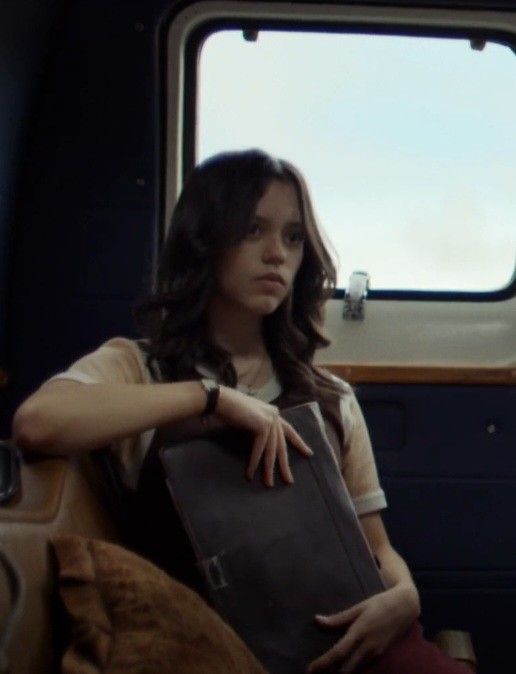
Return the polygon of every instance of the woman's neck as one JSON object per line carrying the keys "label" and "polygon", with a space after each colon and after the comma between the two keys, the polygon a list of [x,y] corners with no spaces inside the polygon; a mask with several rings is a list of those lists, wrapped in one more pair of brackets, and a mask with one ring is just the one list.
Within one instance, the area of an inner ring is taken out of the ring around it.
{"label": "woman's neck", "polygon": [[224,349],[231,355],[231,359],[236,372],[238,383],[254,390],[261,388],[273,377],[273,367],[264,342],[262,331],[262,317],[239,308],[231,306],[219,301],[215,301],[210,305],[209,316],[209,325],[212,338],[218,346]]}
{"label": "woman's neck", "polygon": [[265,346],[262,333],[262,317],[236,307],[230,307],[214,299],[209,310],[209,328],[213,339],[216,344],[230,353],[235,358],[243,358],[250,357],[265,353]]}

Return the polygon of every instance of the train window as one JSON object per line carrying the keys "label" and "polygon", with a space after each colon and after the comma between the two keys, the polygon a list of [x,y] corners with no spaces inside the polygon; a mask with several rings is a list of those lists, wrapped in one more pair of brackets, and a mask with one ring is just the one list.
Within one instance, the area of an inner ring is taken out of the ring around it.
{"label": "train window", "polygon": [[508,286],[514,273],[516,244],[516,176],[514,120],[516,109],[516,55],[506,45],[455,38],[325,33],[266,30],[254,35],[237,30],[221,30],[206,37],[199,59],[197,115],[197,161],[226,148],[259,147],[295,162],[305,174],[312,191],[318,217],[338,256],[340,286],[345,286],[352,270],[362,269],[370,273],[372,289],[489,292]]}

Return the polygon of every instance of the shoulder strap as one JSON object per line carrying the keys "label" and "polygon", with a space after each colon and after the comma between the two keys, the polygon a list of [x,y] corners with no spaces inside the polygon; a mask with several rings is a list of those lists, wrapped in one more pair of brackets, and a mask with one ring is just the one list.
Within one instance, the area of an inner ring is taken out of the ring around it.
{"label": "shoulder strap", "polygon": [[140,350],[144,356],[146,365],[150,373],[152,380],[156,382],[162,381],[162,378],[159,366],[154,356],[151,355],[149,350],[148,341],[145,339],[137,339],[136,342]]}

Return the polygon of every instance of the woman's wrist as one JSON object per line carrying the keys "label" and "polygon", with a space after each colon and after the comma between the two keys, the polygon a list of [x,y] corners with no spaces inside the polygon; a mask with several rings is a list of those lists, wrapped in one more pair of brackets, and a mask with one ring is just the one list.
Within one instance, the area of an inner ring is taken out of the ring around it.
{"label": "woman's wrist", "polygon": [[206,418],[216,411],[220,395],[220,385],[215,380],[203,378],[200,382],[206,396],[205,405],[200,417]]}
{"label": "woman's wrist", "polygon": [[401,581],[389,589],[390,591],[399,597],[399,602],[415,621],[420,616],[421,608],[419,594],[416,587],[412,581]]}

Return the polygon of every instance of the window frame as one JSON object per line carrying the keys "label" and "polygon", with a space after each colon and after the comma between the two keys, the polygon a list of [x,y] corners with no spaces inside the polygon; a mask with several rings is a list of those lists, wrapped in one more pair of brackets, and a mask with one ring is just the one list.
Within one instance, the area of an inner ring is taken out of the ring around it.
{"label": "window frame", "polygon": [[[176,46],[179,52],[174,55],[183,68],[177,83],[184,88],[177,111],[181,120],[177,137],[175,182],[178,194],[183,181],[196,164],[198,84],[199,57],[204,43],[209,36],[224,30],[252,31],[283,30],[287,32],[315,32],[341,34],[387,35],[407,37],[450,38],[470,40],[474,38],[499,43],[511,49],[516,56],[516,7],[512,4],[512,12],[492,12],[493,5],[500,10],[500,3],[490,3],[486,1],[454,3],[441,0],[439,8],[418,6],[408,2],[390,3],[386,0],[380,3],[389,7],[378,7],[378,3],[351,2],[344,6],[300,4],[296,7],[277,2],[263,3],[206,2],[202,0],[189,6],[182,14],[193,14],[190,21],[186,18],[182,33],[182,38]],[[499,302],[516,296],[516,266],[506,286],[492,291],[465,291],[394,289],[369,290],[368,300],[452,302]],[[163,228],[164,235],[171,210],[171,200],[165,198]],[[179,14],[168,23],[168,57],[170,57],[172,27]],[[345,287],[335,289],[334,298],[344,298]],[[171,95],[169,78],[166,85],[165,100]],[[166,155],[165,174],[170,167],[170,152]],[[506,24],[509,14],[513,20],[513,29]],[[482,11],[471,11],[471,4],[481,7]],[[327,8],[331,8],[331,20],[327,14]],[[457,9],[458,4],[468,9]],[[170,150],[170,132],[167,145]],[[355,16],[365,12],[367,16]],[[170,184],[165,178],[165,187]]]}

